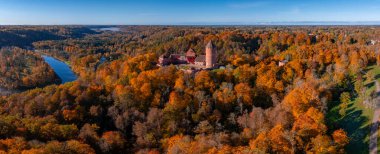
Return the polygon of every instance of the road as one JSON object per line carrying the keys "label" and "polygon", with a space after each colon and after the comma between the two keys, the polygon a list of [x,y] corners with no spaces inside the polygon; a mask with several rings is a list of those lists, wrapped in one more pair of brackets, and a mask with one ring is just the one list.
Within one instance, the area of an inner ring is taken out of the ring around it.
{"label": "road", "polygon": [[370,136],[369,150],[370,154],[377,154],[378,152],[377,144],[378,136],[379,117],[380,115],[380,104],[379,102],[380,100],[379,96],[380,92],[380,85],[376,80],[376,91],[377,97],[375,101],[376,101],[375,110],[372,122]]}

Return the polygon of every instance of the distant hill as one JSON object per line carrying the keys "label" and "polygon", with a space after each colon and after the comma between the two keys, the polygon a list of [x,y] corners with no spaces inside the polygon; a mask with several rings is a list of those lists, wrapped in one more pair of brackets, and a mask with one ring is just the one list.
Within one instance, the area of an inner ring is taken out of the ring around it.
{"label": "distant hill", "polygon": [[52,40],[61,40],[69,38],[79,38],[83,37],[87,34],[95,34],[99,32],[94,31],[89,28],[85,27],[81,27],[75,26],[76,27],[68,26],[62,26],[58,27],[54,26],[0,26],[0,47],[9,46],[15,46],[23,48],[31,48],[33,47],[32,43],[37,41]]}

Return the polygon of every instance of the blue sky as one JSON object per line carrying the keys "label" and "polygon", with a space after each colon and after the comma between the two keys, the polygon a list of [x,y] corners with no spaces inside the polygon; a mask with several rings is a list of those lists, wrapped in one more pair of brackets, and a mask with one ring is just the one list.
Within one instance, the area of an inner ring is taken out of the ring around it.
{"label": "blue sky", "polygon": [[332,22],[338,21],[343,22],[380,22],[380,0],[0,0],[0,25],[13,24],[31,24],[35,25],[42,24],[124,24],[130,25],[141,24],[202,24],[255,24],[271,22]]}

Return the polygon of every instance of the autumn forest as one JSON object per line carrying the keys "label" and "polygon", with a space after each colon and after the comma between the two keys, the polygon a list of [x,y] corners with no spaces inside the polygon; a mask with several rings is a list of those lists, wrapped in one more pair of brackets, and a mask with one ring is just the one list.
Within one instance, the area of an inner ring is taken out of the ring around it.
{"label": "autumn forest", "polygon": [[[380,116],[375,114],[380,76],[380,27],[376,26],[0,26],[0,90],[11,90],[0,95],[0,153],[75,153],[79,154],[96,153],[167,153],[171,154],[190,153],[248,153],[301,153],[368,153],[371,142],[371,129],[372,121]],[[211,69],[190,69],[188,65],[169,64],[164,66],[158,65],[160,56],[166,55],[180,55],[191,49],[198,55],[204,55],[206,46],[210,41],[217,53],[216,57],[218,66]],[[63,83],[55,71],[41,56],[47,55],[66,63],[78,77],[75,81]],[[111,27],[117,30],[104,30]]]}

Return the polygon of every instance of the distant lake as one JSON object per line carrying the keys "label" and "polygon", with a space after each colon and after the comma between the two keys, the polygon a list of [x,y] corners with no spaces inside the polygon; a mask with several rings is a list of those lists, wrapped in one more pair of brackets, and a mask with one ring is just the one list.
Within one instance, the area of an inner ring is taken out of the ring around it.
{"label": "distant lake", "polygon": [[110,31],[115,32],[120,31],[120,28],[116,27],[108,27],[106,28],[97,28],[94,30],[105,31]]}
{"label": "distant lake", "polygon": [[44,58],[45,62],[47,62],[55,72],[61,79],[62,80],[62,84],[68,82],[74,81],[78,78],[77,77],[71,69],[67,64],[61,61],[49,56],[43,55],[42,57]]}

